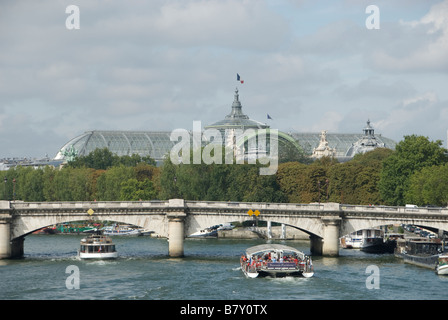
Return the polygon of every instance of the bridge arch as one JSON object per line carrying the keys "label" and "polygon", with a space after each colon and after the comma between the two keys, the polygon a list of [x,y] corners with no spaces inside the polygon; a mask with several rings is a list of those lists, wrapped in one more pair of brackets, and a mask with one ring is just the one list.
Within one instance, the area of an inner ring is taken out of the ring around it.
{"label": "bridge arch", "polygon": [[54,225],[73,222],[93,220],[109,221],[137,226],[146,229],[153,230],[157,230],[159,235],[166,237],[168,236],[167,229],[163,227],[165,224],[165,217],[154,215],[143,217],[132,215],[124,215],[92,216],[85,215],[87,216],[58,216],[60,217],[49,216],[39,219],[31,219],[30,221],[24,220],[18,220],[11,231],[11,240],[24,237],[40,229]]}
{"label": "bridge arch", "polygon": [[429,221],[423,218],[413,217],[414,218],[402,219],[389,219],[386,221],[383,219],[361,219],[345,220],[341,227],[341,236],[343,236],[359,230],[373,228],[381,226],[390,225],[397,225],[406,224],[424,227],[428,228],[434,231],[436,230],[441,231],[448,231],[448,223],[444,221],[432,220]]}

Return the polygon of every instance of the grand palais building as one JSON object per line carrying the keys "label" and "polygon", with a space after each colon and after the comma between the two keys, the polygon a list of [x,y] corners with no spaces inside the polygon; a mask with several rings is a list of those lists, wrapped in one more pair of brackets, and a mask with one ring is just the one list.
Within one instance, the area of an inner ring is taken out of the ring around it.
{"label": "grand palais building", "polygon": [[[374,130],[371,126],[369,120],[363,128],[360,123],[360,132],[351,134],[333,133],[324,131],[315,133],[287,133],[279,131],[277,137],[278,153],[279,161],[293,161],[301,155],[315,159],[325,156],[333,157],[342,162],[350,160],[358,153],[364,153],[379,147],[395,149],[396,142],[381,135],[375,135]],[[77,156],[84,156],[98,148],[107,148],[113,153],[119,156],[137,154],[141,156],[149,156],[160,164],[169,154],[171,150],[178,142],[170,139],[171,131],[103,131],[95,130],[86,132],[70,140],[62,147],[53,160],[63,162]],[[222,142],[223,146],[230,144],[241,144],[241,149],[247,158],[254,151],[247,147],[247,141],[237,142],[233,133],[237,130],[253,129],[254,135],[257,136],[258,132],[265,132],[270,130],[269,125],[249,118],[243,111],[239,96],[238,89],[236,89],[230,112],[225,118],[214,123],[205,126],[204,129],[215,129],[222,133],[223,137]]]}

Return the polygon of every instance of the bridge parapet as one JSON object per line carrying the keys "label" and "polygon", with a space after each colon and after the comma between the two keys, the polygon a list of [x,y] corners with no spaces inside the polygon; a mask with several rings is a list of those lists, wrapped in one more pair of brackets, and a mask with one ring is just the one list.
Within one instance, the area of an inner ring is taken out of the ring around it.
{"label": "bridge parapet", "polygon": [[310,204],[290,203],[277,203],[255,202],[237,202],[203,201],[185,201],[186,205],[189,209],[199,209],[204,208],[208,209],[212,208],[218,210],[223,210],[242,211],[240,212],[248,211],[249,209],[262,211],[263,213],[276,212],[283,210],[291,212],[292,211],[313,211],[317,212],[326,211],[340,211],[339,204],[327,203],[314,203]]}
{"label": "bridge parapet", "polygon": [[382,215],[386,214],[407,216],[405,215],[413,215],[413,214],[422,216],[435,215],[439,214],[442,215],[448,215],[448,208],[434,208],[428,207],[423,208],[417,207],[413,208],[409,207],[393,206],[378,206],[356,205],[341,205],[342,211],[349,213],[366,213],[374,215]]}
{"label": "bridge parapet", "polygon": [[151,207],[158,208],[164,208],[168,206],[168,201],[93,201],[87,202],[12,202],[11,205],[13,209],[20,210],[32,209],[36,210],[41,209],[43,210],[48,209],[62,209],[64,208],[77,209],[102,208],[147,208]]}

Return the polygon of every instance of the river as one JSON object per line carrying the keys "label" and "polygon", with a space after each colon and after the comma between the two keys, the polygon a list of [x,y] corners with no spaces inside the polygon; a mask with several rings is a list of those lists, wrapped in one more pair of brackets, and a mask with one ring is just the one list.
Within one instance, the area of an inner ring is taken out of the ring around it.
{"label": "river", "polygon": [[[0,260],[0,300],[73,300],[84,299],[103,300],[107,299],[128,300],[267,300],[394,300],[448,299],[448,277],[439,276],[432,270],[407,264],[390,254],[369,254],[356,250],[340,249],[340,257],[313,257],[315,275],[311,278],[265,278],[247,279],[239,268],[239,258],[247,247],[267,242],[266,240],[190,239],[185,240],[185,258],[171,258],[167,256],[168,244],[166,240],[148,237],[115,237],[114,241],[119,252],[119,258],[111,261],[80,261],[76,256],[81,236],[77,235],[28,235],[25,240],[24,247],[25,253],[23,259]],[[292,246],[309,254],[309,241],[274,241]],[[76,274],[69,270],[77,270],[79,287],[68,279]]]}

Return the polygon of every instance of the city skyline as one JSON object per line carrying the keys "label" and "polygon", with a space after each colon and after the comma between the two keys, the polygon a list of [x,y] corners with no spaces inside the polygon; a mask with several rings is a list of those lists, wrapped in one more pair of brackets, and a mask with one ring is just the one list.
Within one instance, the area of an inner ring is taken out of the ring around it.
{"label": "city skyline", "polygon": [[[70,3],[49,1],[7,1],[0,5],[0,39],[3,45],[0,55],[0,158],[17,157],[53,157],[66,142],[88,130],[170,131],[179,128],[191,130],[192,121],[200,121],[206,126],[228,115],[233,99],[234,89],[238,87],[244,112],[252,119],[267,123],[270,127],[286,132],[360,133],[369,118],[376,133],[399,142],[406,135],[414,134],[426,136],[431,140],[443,140],[446,147],[448,111],[448,94],[446,88],[448,68],[448,1],[329,1],[212,0],[208,1],[177,1],[101,1],[97,2],[77,1],[75,5],[79,8],[79,29],[69,29],[66,24],[72,14],[65,12]],[[379,29],[367,29],[366,22],[370,15],[365,9],[372,4],[379,8]]]}

